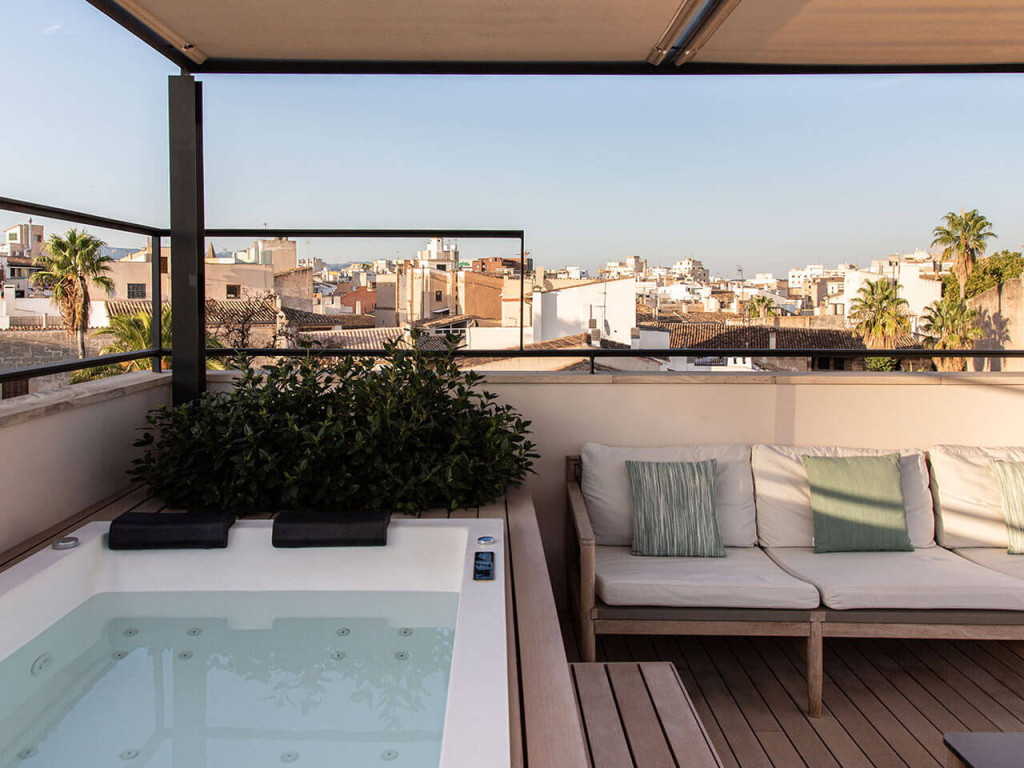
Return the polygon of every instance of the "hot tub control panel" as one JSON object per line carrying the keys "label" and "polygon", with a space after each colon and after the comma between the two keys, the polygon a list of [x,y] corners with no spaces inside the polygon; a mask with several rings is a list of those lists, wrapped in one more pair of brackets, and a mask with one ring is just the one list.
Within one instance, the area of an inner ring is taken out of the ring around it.
{"label": "hot tub control panel", "polygon": [[494,580],[494,552],[479,551],[475,553],[473,578],[475,581],[486,580]]}

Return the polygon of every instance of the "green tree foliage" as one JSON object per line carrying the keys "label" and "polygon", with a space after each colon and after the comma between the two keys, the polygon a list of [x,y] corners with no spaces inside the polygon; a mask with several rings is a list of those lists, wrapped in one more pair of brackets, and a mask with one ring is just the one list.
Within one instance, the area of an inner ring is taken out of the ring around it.
{"label": "green tree foliage", "polygon": [[966,298],[971,298],[978,295],[1011,279],[1021,277],[1024,272],[1024,257],[1018,252],[1003,251],[978,260],[966,284]]}
{"label": "green tree foliage", "polygon": [[776,317],[779,313],[778,308],[774,301],[771,297],[763,295],[758,295],[751,298],[746,304],[746,313],[748,317],[765,319],[769,317]]}
{"label": "green tree foliage", "polygon": [[908,304],[906,300],[898,296],[899,285],[883,277],[875,281],[867,281],[861,286],[851,304],[850,318],[855,321],[857,331],[862,337],[869,348],[891,348],[900,334],[909,331]]}
{"label": "green tree foliage", "polygon": [[[927,346],[938,349],[966,349],[971,347],[973,341],[985,336],[979,325],[978,312],[967,307],[965,302],[956,294],[951,294],[938,301],[933,302],[925,308],[922,318],[922,330],[928,335]],[[935,363],[938,370],[951,371],[962,371],[966,369],[966,358],[936,358]]]}
{"label": "green tree foliage", "polygon": [[481,389],[482,375],[459,369],[453,356],[454,343],[445,355],[430,355],[414,347],[392,344],[384,363],[368,358],[348,358],[330,365],[308,357],[271,366],[265,372],[245,370],[230,393],[209,393],[176,408],[159,408],[148,415],[149,431],[135,444],[146,450],[130,472],[171,504],[192,509],[219,509],[243,515],[264,511],[326,509],[417,511],[432,507],[472,507],[495,500],[510,485],[520,484],[532,467],[534,445],[527,439],[529,424],[511,406],[498,404],[496,396]]}
{"label": "green tree foliage", "polygon": [[72,228],[62,235],[54,234],[47,240],[44,253],[35,259],[36,264],[42,266],[42,270],[33,274],[31,278],[33,284],[40,285],[52,291],[52,300],[58,307],[70,333],[77,335],[79,359],[86,357],[85,336],[88,329],[90,310],[90,283],[108,291],[113,290],[113,283],[106,274],[109,270],[108,264],[114,260],[98,253],[104,242],[92,235]]}
{"label": "green tree foliage", "polygon": [[865,359],[865,366],[866,370],[876,372],[889,372],[899,370],[899,360],[891,357],[869,357]]}
{"label": "green tree foliage", "polygon": [[[97,336],[111,337],[111,341],[100,349],[100,355],[114,354],[145,349],[149,348],[152,342],[152,316],[146,312],[140,312],[134,315],[120,315],[111,317],[109,326],[95,332]],[[72,384],[116,375],[133,371],[146,370],[151,366],[148,357],[118,364],[103,365],[73,372],[69,378]],[[161,319],[161,340],[163,348],[172,348],[171,328],[172,312],[169,304],[162,308]],[[215,370],[222,370],[227,367],[218,359],[208,357],[206,367]],[[216,337],[207,334],[207,347],[221,347],[222,345]],[[169,367],[171,363],[170,358],[164,358],[164,363]]]}
{"label": "green tree foliage", "polygon": [[[851,302],[850,319],[856,323],[855,329],[863,339],[868,348],[880,349],[894,347],[898,336],[909,331],[908,304],[906,300],[898,296],[899,284],[882,277],[875,281],[867,281],[860,288],[857,295]],[[898,366],[898,361],[892,357],[866,358],[865,364],[868,370],[895,370]]]}
{"label": "green tree foliage", "polygon": [[975,209],[966,212],[961,210],[960,215],[950,211],[943,218],[944,226],[936,227],[933,231],[934,238],[932,245],[939,245],[943,247],[943,257],[954,261],[952,271],[959,284],[961,298],[966,298],[966,284],[979,255],[984,253],[989,239],[996,237],[989,220]]}

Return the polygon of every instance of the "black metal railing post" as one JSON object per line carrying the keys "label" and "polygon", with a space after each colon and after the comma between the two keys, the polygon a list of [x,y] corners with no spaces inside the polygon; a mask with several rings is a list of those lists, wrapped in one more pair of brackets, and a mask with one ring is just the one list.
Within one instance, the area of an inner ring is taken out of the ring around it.
{"label": "black metal railing post", "polygon": [[[522,232],[519,239],[520,245],[520,282],[519,325],[520,329],[519,336],[519,349],[524,350],[524,340],[525,326],[524,322],[525,306],[525,283],[526,279],[525,262],[526,251],[525,250],[525,236]],[[531,327],[532,325],[532,315],[531,317]]]}
{"label": "black metal railing post", "polygon": [[151,244],[151,279],[152,283],[151,294],[152,307],[150,347],[158,352],[151,358],[152,372],[159,373],[162,369],[162,363],[159,351],[162,346],[162,305],[163,299],[162,295],[161,260],[162,239],[160,231],[154,230],[149,233]]}

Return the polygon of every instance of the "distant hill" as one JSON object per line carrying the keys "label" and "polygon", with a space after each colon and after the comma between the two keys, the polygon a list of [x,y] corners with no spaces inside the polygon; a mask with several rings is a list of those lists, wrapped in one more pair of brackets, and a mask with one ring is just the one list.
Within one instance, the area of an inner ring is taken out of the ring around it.
{"label": "distant hill", "polygon": [[357,264],[366,264],[371,262],[361,261],[351,261],[353,262],[341,263],[327,263],[326,265],[329,270],[339,271],[342,270],[347,269]]}

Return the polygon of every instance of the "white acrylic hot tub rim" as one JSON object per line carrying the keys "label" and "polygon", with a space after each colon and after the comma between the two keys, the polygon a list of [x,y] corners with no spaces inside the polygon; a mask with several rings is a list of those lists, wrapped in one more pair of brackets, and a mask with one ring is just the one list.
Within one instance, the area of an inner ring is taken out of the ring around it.
{"label": "white acrylic hot tub rim", "polygon": [[[272,521],[240,521],[232,528],[227,549],[112,551],[105,547],[108,522],[89,523],[75,532],[81,544],[73,550],[43,550],[0,573],[0,661],[12,653],[93,595],[108,592],[260,591],[365,591],[456,592],[460,593],[441,753],[440,768],[461,768],[472,765],[505,766],[510,764],[509,707],[502,520],[461,519],[457,520],[397,520],[390,523],[388,547],[274,549],[270,543]],[[495,581],[473,581],[473,562],[476,551],[495,552]],[[493,536],[496,542],[489,547],[476,544],[480,536]]]}

